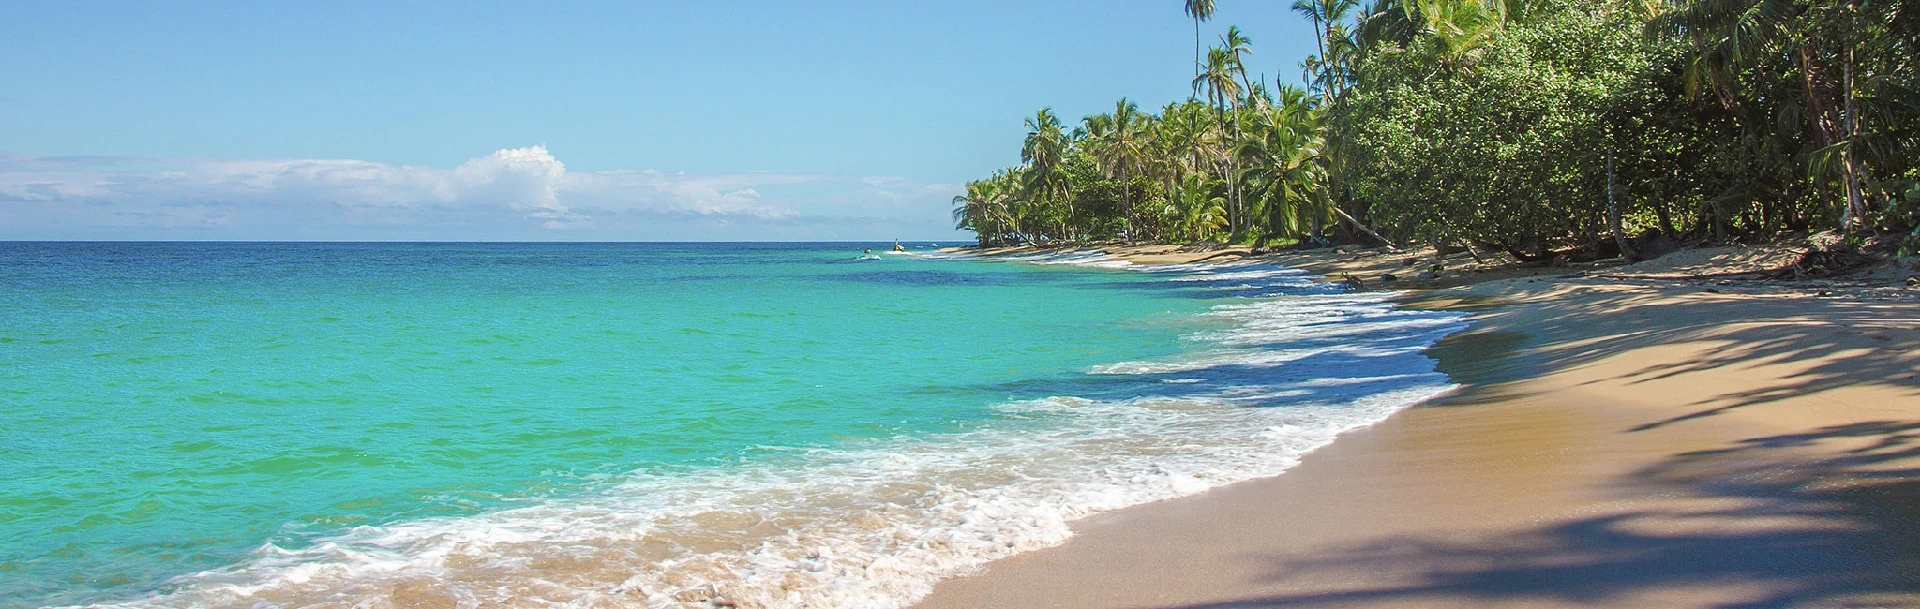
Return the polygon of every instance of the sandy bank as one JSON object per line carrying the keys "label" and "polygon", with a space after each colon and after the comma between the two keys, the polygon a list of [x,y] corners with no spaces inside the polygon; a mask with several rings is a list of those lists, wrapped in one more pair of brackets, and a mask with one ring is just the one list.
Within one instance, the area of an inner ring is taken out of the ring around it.
{"label": "sandy bank", "polygon": [[[1896,286],[1678,280],[1758,258],[1733,250],[1700,252],[1601,273],[1566,269],[1486,270],[1492,281],[1457,280],[1456,286],[1410,297],[1414,306],[1459,306],[1477,310],[1475,326],[1431,351],[1464,390],[1344,437],[1284,475],[1084,519],[1067,545],[998,560],[980,574],[944,582],[919,607],[932,609],[1004,607],[1147,608],[1365,607],[1920,607],[1920,303],[1913,290]],[[1404,263],[1384,254],[1346,253],[1281,261],[1319,272],[1379,273]]]}

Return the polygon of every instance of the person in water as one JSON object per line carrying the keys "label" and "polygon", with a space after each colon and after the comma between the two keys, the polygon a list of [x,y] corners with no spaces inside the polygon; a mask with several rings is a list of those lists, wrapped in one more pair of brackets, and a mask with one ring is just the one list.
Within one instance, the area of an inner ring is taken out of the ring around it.
{"label": "person in water", "polygon": [[872,252],[870,248],[868,248],[864,250],[864,254],[869,254],[869,256]]}

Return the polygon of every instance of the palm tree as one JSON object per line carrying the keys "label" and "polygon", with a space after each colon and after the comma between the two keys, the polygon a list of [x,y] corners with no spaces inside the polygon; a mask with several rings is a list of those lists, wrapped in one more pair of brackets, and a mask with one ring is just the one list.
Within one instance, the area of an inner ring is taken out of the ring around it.
{"label": "palm tree", "polygon": [[1324,136],[1319,121],[1319,110],[1308,102],[1308,94],[1299,88],[1282,86],[1275,103],[1258,108],[1250,117],[1250,133],[1241,150],[1255,199],[1262,204],[1251,215],[1264,221],[1265,227],[1256,237],[1261,243],[1273,236],[1298,236],[1310,231],[1305,228],[1310,222],[1316,227],[1331,217],[1326,194],[1327,176],[1323,159]]}
{"label": "palm tree", "polygon": [[1131,178],[1140,172],[1144,152],[1141,140],[1141,133],[1146,121],[1136,104],[1122,97],[1116,102],[1114,113],[1090,116],[1084,120],[1088,145],[1105,177],[1115,180],[1121,185],[1122,212],[1128,243],[1134,241]]}
{"label": "palm tree", "polygon": [[1358,27],[1354,34],[1354,43],[1363,52],[1371,52],[1386,44],[1407,45],[1420,31],[1419,14],[1402,0],[1375,0],[1372,4],[1364,10],[1358,19]]}
{"label": "palm tree", "polygon": [[[1216,4],[1215,0],[1186,0],[1184,9],[1186,14],[1193,19],[1195,28],[1195,59],[1196,75],[1202,70],[1200,51],[1201,47],[1200,29],[1200,23],[1211,19],[1215,12]],[[1198,89],[1196,84],[1195,91],[1197,95]]]}
{"label": "palm tree", "polygon": [[1025,120],[1029,132],[1024,141],[1022,151],[1022,161],[1027,164],[1027,186],[1035,201],[1047,206],[1064,203],[1067,207],[1060,219],[1063,238],[1071,238],[1072,232],[1070,226],[1074,216],[1070,198],[1066,196],[1065,156],[1067,152],[1067,137],[1056,115],[1048,108],[1041,108],[1034,117]]}
{"label": "palm tree", "polygon": [[1231,71],[1235,72],[1240,78],[1242,86],[1239,90],[1242,95],[1250,94],[1254,84],[1248,77],[1244,62],[1245,56],[1252,54],[1251,47],[1251,40],[1236,26],[1230,26],[1228,32],[1221,36],[1223,50],[1227,51],[1230,56]]}
{"label": "palm tree", "polygon": [[1176,234],[1182,238],[1195,242],[1209,239],[1217,231],[1228,226],[1223,208],[1224,200],[1214,195],[1214,186],[1203,174],[1193,173],[1185,176],[1168,207],[1168,215],[1176,219]]}
{"label": "palm tree", "polygon": [[1291,10],[1306,17],[1311,21],[1316,32],[1316,42],[1317,54],[1308,60],[1324,61],[1326,54],[1324,42],[1325,38],[1321,22],[1321,16],[1325,0],[1295,0],[1291,5]]}
{"label": "palm tree", "polygon": [[1005,170],[996,172],[989,178],[966,183],[964,194],[953,197],[956,207],[952,212],[957,228],[976,232],[979,244],[983,246],[1001,245],[1018,237],[1017,218],[1010,206],[1013,181]]}
{"label": "palm tree", "polygon": [[975,231],[979,245],[984,246],[994,245],[994,235],[998,232],[992,224],[986,202],[979,194],[983,181],[972,181],[966,184],[966,194],[953,196],[953,203],[957,206],[951,211],[956,229]]}
{"label": "palm tree", "polygon": [[1355,82],[1357,75],[1357,64],[1361,58],[1361,50],[1354,27],[1347,23],[1337,23],[1327,27],[1327,68],[1325,76],[1327,81],[1320,83],[1321,87],[1331,92],[1329,99],[1336,99]]}
{"label": "palm tree", "polygon": [[[1193,146],[1188,121],[1184,120],[1184,109],[1198,104],[1190,101],[1185,104],[1170,102],[1162,108],[1156,121],[1149,115],[1145,130],[1143,169],[1160,183],[1169,197],[1173,197],[1179,183],[1186,170]],[[1177,234],[1177,222],[1167,206],[1163,206],[1157,214],[1155,228],[1157,232],[1164,234]]]}
{"label": "palm tree", "polygon": [[1406,9],[1410,17],[1417,15],[1423,32],[1438,42],[1439,62],[1450,70],[1459,71],[1503,28],[1508,14],[1506,1],[1501,0],[1406,0]]}
{"label": "palm tree", "polygon": [[[1238,117],[1238,103],[1243,92],[1241,84],[1245,71],[1237,52],[1230,47],[1209,49],[1207,68],[1195,81],[1196,88],[1204,86],[1208,93],[1208,99],[1214,105],[1217,121],[1216,128],[1221,130],[1223,143],[1218,152],[1221,173],[1228,183],[1228,216],[1233,238],[1237,238],[1244,227],[1243,218],[1239,218],[1240,205],[1232,151],[1239,140]],[[1236,43],[1243,49],[1247,39],[1242,36],[1232,41],[1222,40],[1231,44]],[[1233,120],[1229,120],[1228,110],[1230,106],[1234,112]],[[1237,28],[1229,32],[1237,34]]]}
{"label": "palm tree", "polygon": [[[1312,20],[1316,33],[1317,55],[1307,60],[1320,72],[1309,80],[1316,83],[1331,83],[1334,79],[1333,73],[1341,60],[1330,54],[1336,49],[1331,48],[1336,26],[1344,31],[1344,23],[1358,6],[1358,0],[1294,0],[1290,9]],[[1326,90],[1327,97],[1332,97],[1338,93],[1334,90]]]}

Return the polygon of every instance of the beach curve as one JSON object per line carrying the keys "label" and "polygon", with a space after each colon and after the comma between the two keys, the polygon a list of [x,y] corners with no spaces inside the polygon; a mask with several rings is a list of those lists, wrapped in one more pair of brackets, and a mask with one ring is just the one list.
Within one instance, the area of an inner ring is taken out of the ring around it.
{"label": "beach curve", "polygon": [[[1911,295],[1820,297],[1801,286],[1757,284],[1714,288],[1692,282],[1555,276],[1551,270],[1404,297],[1409,305],[1474,309],[1473,328],[1444,340],[1428,352],[1464,389],[1343,436],[1281,475],[1083,519],[1065,544],[992,562],[980,575],[944,581],[916,607],[1098,607],[1211,609],[1269,607],[1519,607],[1920,606],[1920,380],[1920,329]],[[1291,264],[1331,275],[1348,256],[1292,256]]]}

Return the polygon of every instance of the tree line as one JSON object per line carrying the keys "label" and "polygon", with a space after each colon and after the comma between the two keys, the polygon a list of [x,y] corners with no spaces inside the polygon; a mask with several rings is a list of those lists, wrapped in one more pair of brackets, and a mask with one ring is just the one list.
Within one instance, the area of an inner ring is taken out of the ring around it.
{"label": "tree line", "polygon": [[1629,255],[1650,235],[1734,239],[1831,228],[1907,232],[1909,251],[1920,244],[1920,0],[1372,0],[1296,0],[1292,8],[1317,31],[1316,52],[1301,63],[1302,85],[1254,79],[1245,65],[1252,43],[1234,26],[1203,50],[1199,26],[1214,15],[1213,0],[1185,0],[1196,34],[1194,96],[1148,113],[1124,98],[1109,111],[1069,124],[1044,107],[1027,120],[1020,164],[967,184],[953,211],[957,227],[975,232],[981,245],[1108,241],[1270,243],[1333,241],[1410,244],[1503,251],[1528,261],[1563,252],[1598,257]]}

